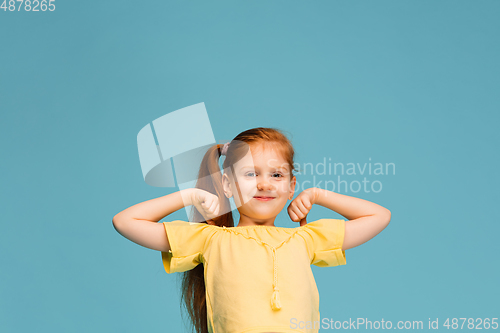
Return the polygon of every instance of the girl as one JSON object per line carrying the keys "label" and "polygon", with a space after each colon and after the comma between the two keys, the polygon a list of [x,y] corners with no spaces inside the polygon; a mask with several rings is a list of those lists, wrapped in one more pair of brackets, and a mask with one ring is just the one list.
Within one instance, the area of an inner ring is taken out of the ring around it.
{"label": "girl", "polygon": [[[197,333],[318,332],[320,326],[319,295],[310,265],[328,267],[346,264],[345,251],[364,243],[374,237],[389,224],[391,216],[390,210],[371,202],[317,188],[304,189],[288,206],[287,211],[292,221],[300,223],[300,227],[286,228],[274,226],[275,218],[294,195],[296,183],[293,148],[286,136],[274,128],[255,128],[240,133],[229,144],[210,147],[204,156],[195,188],[180,191],[135,205],[113,216],[113,225],[121,235],[138,244],[161,252],[164,267],[167,273],[183,272],[182,297]],[[307,224],[306,217],[314,204],[323,206],[337,212],[348,220],[325,218]],[[190,205],[195,206],[193,219],[204,223],[191,223],[187,221],[157,222],[173,212]],[[229,200],[232,196],[240,214],[239,224],[235,228]],[[220,155],[225,155],[222,174],[218,163]]]}

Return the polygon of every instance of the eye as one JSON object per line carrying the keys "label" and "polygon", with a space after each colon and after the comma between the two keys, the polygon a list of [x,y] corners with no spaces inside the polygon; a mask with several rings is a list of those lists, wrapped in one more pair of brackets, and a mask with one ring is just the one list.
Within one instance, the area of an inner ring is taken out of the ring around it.
{"label": "eye", "polygon": [[273,176],[279,176],[277,177],[273,177],[275,178],[279,178],[284,176],[280,173],[274,173]]}
{"label": "eye", "polygon": [[255,173],[253,172],[249,172],[244,175],[247,176],[253,177],[254,174],[255,176]]}

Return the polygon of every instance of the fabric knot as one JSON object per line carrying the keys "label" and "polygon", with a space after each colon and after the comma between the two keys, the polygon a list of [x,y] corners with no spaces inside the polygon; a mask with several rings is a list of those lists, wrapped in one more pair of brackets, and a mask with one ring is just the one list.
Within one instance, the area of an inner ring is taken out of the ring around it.
{"label": "fabric knot", "polygon": [[279,295],[279,291],[276,287],[275,289],[272,296],[271,301],[271,306],[273,310],[280,310],[281,308],[281,303]]}

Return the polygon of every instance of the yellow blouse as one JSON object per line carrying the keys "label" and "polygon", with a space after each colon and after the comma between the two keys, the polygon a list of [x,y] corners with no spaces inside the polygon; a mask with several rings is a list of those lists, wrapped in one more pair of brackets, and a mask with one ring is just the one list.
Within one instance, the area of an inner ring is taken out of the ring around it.
{"label": "yellow blouse", "polygon": [[[167,273],[182,272],[192,269],[200,263],[204,264],[207,307],[208,327],[210,333],[249,333],[276,332],[317,333],[320,327],[319,294],[310,265],[328,267],[346,264],[345,252],[342,248],[345,231],[345,221],[338,219],[320,219],[300,227],[292,228],[269,226],[218,227],[204,223],[192,223],[184,221],[163,222],[171,248],[170,252],[161,252],[164,268]],[[316,323],[312,329],[297,329],[297,323],[302,323],[301,327]]]}

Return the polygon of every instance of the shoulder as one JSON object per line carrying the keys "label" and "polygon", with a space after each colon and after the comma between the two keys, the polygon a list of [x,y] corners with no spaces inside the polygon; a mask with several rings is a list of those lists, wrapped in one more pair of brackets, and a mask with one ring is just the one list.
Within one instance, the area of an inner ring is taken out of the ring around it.
{"label": "shoulder", "polygon": [[345,224],[345,220],[341,219],[337,219],[323,218],[325,219],[321,219],[311,222],[310,222],[303,226],[297,228],[307,230],[321,228],[326,228],[334,226],[344,225]]}
{"label": "shoulder", "polygon": [[310,222],[303,226],[297,228],[300,235],[309,236],[313,238],[331,237],[333,234],[338,235],[342,235],[342,238],[345,233],[345,220],[339,219],[333,219],[325,218]]}
{"label": "shoulder", "polygon": [[210,226],[209,224],[202,222],[192,222],[181,220],[175,220],[171,221],[167,221],[163,222],[165,224],[175,226],[188,226],[202,228]]}
{"label": "shoulder", "polygon": [[167,232],[172,231],[189,234],[210,234],[215,232],[219,229],[223,229],[216,226],[201,222],[190,222],[182,220],[173,220],[175,221],[163,222],[164,227]]}
{"label": "shoulder", "polygon": [[223,227],[211,224],[209,224],[205,222],[192,222],[181,220],[172,220],[174,221],[163,222],[165,228],[187,228],[191,230],[201,231],[213,233],[226,230],[233,229],[228,227]]}

